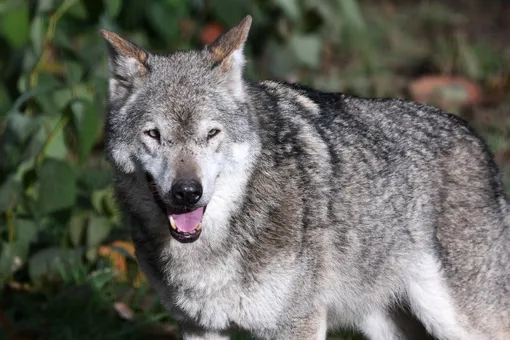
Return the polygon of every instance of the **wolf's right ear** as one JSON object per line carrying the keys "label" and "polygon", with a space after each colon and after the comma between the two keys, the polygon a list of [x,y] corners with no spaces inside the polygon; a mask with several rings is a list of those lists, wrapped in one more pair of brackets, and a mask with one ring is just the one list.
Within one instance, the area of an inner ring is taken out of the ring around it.
{"label": "wolf's right ear", "polygon": [[247,15],[240,23],[219,37],[205,48],[209,51],[214,62],[219,64],[222,66],[222,70],[226,72],[231,71],[236,72],[240,72],[244,64],[243,48],[251,26],[252,20],[251,16]]}
{"label": "wolf's right ear", "polygon": [[240,23],[219,37],[209,45],[204,47],[205,49],[216,66],[218,66],[223,78],[227,80],[228,88],[234,96],[241,98],[245,95],[242,77],[245,60],[243,50],[252,21],[251,15],[247,15]]}
{"label": "wolf's right ear", "polygon": [[108,43],[110,79],[110,93],[115,96],[117,91],[122,89],[127,90],[131,89],[136,83],[138,79],[140,79],[147,74],[148,70],[146,63],[149,56],[147,52],[128,41],[122,38],[118,35],[112,32],[103,29],[100,32],[103,37]]}

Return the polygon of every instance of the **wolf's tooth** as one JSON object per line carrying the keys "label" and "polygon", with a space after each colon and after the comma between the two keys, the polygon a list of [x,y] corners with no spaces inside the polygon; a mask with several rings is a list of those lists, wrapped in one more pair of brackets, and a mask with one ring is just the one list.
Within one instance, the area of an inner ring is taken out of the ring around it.
{"label": "wolf's tooth", "polygon": [[177,230],[177,228],[174,220],[172,216],[170,216],[170,223],[171,227],[175,230]]}
{"label": "wolf's tooth", "polygon": [[196,233],[196,229],[191,232],[193,234],[195,234]]}
{"label": "wolf's tooth", "polygon": [[197,228],[196,226],[196,230],[200,230],[201,228],[201,224],[198,224]]}

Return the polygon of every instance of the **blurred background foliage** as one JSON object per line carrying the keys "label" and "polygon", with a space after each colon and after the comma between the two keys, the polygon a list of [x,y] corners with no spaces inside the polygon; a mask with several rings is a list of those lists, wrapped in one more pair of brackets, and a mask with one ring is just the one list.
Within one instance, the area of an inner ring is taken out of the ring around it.
{"label": "blurred background foliage", "polygon": [[[0,175],[0,339],[40,339],[175,338],[176,328],[137,268],[126,227],[121,222],[112,199],[109,167],[104,158],[102,129],[107,91],[107,52],[99,28],[111,30],[152,51],[163,52],[202,47],[249,13],[254,17],[246,50],[248,62],[246,73],[249,78],[296,81],[328,91],[342,91],[364,96],[403,97],[440,106],[468,120],[483,136],[493,151],[507,181],[510,164],[510,100],[508,26],[510,7],[505,1],[447,0],[443,1],[363,0],[237,0],[3,0],[0,4]],[[357,336],[341,333],[330,339],[349,339]]]}

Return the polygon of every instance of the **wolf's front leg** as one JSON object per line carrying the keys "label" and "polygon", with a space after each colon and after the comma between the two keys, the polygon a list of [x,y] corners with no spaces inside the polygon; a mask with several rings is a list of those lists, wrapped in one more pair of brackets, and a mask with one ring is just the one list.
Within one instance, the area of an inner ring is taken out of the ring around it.
{"label": "wolf's front leg", "polygon": [[290,339],[297,340],[325,340],[327,333],[327,322],[326,313],[314,312],[302,317],[297,317],[288,324],[283,327],[278,333],[276,340],[286,340]]}
{"label": "wolf's front leg", "polygon": [[181,340],[230,340],[228,333],[224,332],[207,331],[201,328],[192,325],[186,324],[180,324]]}
{"label": "wolf's front leg", "polygon": [[228,340],[231,338],[227,335],[226,335],[214,332],[207,332],[203,333],[182,333],[181,335],[181,339],[184,340]]}
{"label": "wolf's front leg", "polygon": [[399,326],[396,321],[388,312],[384,311],[380,311],[376,310],[369,315],[361,322],[359,326],[362,332],[368,339],[373,340],[400,340],[419,339],[416,337],[408,337]]}

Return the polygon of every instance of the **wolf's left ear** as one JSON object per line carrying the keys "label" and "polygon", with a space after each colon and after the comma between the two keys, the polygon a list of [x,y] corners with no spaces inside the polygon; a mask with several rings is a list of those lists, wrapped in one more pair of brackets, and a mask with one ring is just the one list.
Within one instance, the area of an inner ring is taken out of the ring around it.
{"label": "wolf's left ear", "polygon": [[243,48],[251,26],[252,20],[251,16],[247,15],[240,23],[219,37],[212,43],[205,48],[209,51],[214,62],[220,64],[223,72],[232,71],[242,73],[242,69],[244,65],[244,61]]}
{"label": "wolf's left ear", "polygon": [[136,83],[136,81],[146,75],[148,70],[146,65],[148,57],[148,53],[135,45],[112,32],[103,29],[100,32],[108,44],[109,58],[109,69],[111,74],[110,89],[112,95],[116,95],[116,92],[124,92],[131,89]]}

